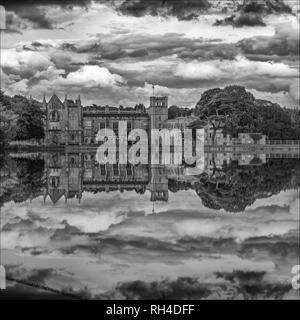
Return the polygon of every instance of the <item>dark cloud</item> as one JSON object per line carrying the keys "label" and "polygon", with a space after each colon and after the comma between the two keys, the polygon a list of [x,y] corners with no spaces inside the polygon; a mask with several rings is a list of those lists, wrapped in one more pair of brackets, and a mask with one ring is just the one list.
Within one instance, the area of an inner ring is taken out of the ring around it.
{"label": "dark cloud", "polygon": [[147,50],[142,48],[143,49],[137,49],[130,52],[128,52],[128,56],[133,58],[137,58],[144,57],[148,55],[148,51]]}
{"label": "dark cloud", "polygon": [[258,91],[265,92],[275,93],[280,92],[288,92],[291,81],[289,79],[275,78],[271,79],[266,77],[258,76],[255,76],[251,77],[246,78],[248,79],[242,80],[240,81],[241,85],[245,85],[249,89],[254,89]]}
{"label": "dark cloud", "polygon": [[245,13],[253,13],[264,14],[285,13],[292,13],[292,9],[282,0],[262,0],[264,1],[258,0],[246,0],[241,8],[241,11]]}
{"label": "dark cloud", "polygon": [[257,26],[266,26],[264,21],[264,17],[269,14],[280,14],[285,13],[292,14],[292,9],[286,4],[285,4],[283,0],[246,0],[240,8],[238,12],[224,19],[217,20],[215,23],[216,26],[225,25],[231,25],[235,27],[252,26],[252,27]]}
{"label": "dark cloud", "polygon": [[241,50],[234,44],[227,44],[219,43],[219,39],[211,39],[209,40],[200,38],[196,39],[191,39],[186,37],[182,34],[176,33],[167,33],[160,35],[144,35],[140,34],[133,37],[127,34],[120,37],[116,40],[113,38],[108,38],[99,34],[98,39],[85,42],[70,43],[66,42],[61,45],[61,49],[68,51],[79,53],[86,53],[95,54],[92,58],[93,61],[113,60],[128,58],[134,58],[138,60],[153,60],[161,57],[175,55],[182,59],[195,59],[202,60],[225,59],[233,59]]}
{"label": "dark cloud", "polygon": [[250,26],[254,27],[255,26],[266,26],[261,15],[255,13],[249,12],[251,13],[243,13],[236,15],[232,15],[223,19],[218,20],[213,24],[217,26],[226,25],[231,25],[235,27],[239,27]]}
{"label": "dark cloud", "polygon": [[229,273],[225,272],[224,273],[220,272],[216,273],[217,278],[222,278],[230,282],[245,299],[265,299],[269,298],[276,299],[282,299],[284,295],[288,293],[293,290],[290,283],[284,283],[278,282],[272,283],[265,280],[266,272],[262,271],[249,271],[237,270]]}
{"label": "dark cloud", "polygon": [[190,20],[196,18],[205,11],[210,8],[210,4],[208,0],[180,0],[182,1],[174,0],[136,0],[138,1],[125,0],[121,5],[117,7],[117,11],[121,12],[123,14],[139,17],[147,15],[168,17],[169,16],[174,16],[181,20]]}
{"label": "dark cloud", "polygon": [[217,278],[223,279],[223,281],[216,283],[207,281],[204,283],[197,278],[187,277],[179,277],[175,280],[165,279],[161,281],[145,282],[140,280],[120,283],[112,290],[104,294],[95,297],[97,298],[106,299],[139,299],[143,300],[154,299],[166,300],[173,299],[182,299],[193,300],[217,298],[242,299],[262,299],[266,298],[281,299],[293,289],[289,283],[273,282],[269,282],[265,280],[266,273],[258,271],[242,271],[238,270],[231,273],[225,273],[219,272],[215,274]]}
{"label": "dark cloud", "polygon": [[30,9],[26,7],[19,8],[16,12],[18,16],[22,19],[28,20],[29,21],[33,24],[33,28],[38,29],[52,29],[55,27],[54,22],[49,16],[48,18],[46,11],[40,8],[36,7],[32,6],[34,7],[30,7]]}
{"label": "dark cloud", "polygon": [[262,253],[266,253],[268,257],[280,261],[290,258],[296,261],[299,257],[299,237],[295,236],[281,236],[283,237],[275,236],[271,236],[269,237],[261,237],[249,238],[244,241],[241,246],[239,250],[240,256],[244,258],[250,258],[255,256],[258,252]]}
{"label": "dark cloud", "polygon": [[229,272],[216,272],[217,279],[218,278],[223,278],[228,281],[232,283],[236,282],[243,283],[247,282],[247,283],[251,282],[254,283],[261,282],[266,274],[266,272],[264,271],[251,271],[235,270],[237,271]]}
{"label": "dark cloud", "polygon": [[[55,17],[52,17],[47,14],[47,6],[58,6],[65,10],[72,10],[74,6],[80,6],[88,8],[88,5],[93,1],[87,0],[83,1],[75,0],[58,1],[54,0],[44,1],[31,0],[23,1],[11,1],[6,0],[1,2],[1,6],[2,4],[6,9],[6,13],[7,25],[6,32],[22,33],[23,30],[30,29],[55,29],[56,27]],[[100,2],[108,2],[104,0]]]}
{"label": "dark cloud", "polygon": [[[0,300],[59,300],[64,300],[75,299],[68,296],[57,293],[46,291],[25,285],[25,284],[16,283],[13,287],[10,286],[5,289],[7,290],[0,290]],[[8,281],[9,285],[12,282]]]}
{"label": "dark cloud", "polygon": [[65,43],[62,45],[62,49],[72,51],[79,53],[97,53],[102,59],[113,60],[128,57],[138,58],[147,56],[150,59],[158,58],[163,56],[175,54],[185,49],[195,50],[199,45],[206,42],[202,39],[194,40],[184,37],[184,35],[176,33],[167,33],[162,35],[148,35],[138,34],[133,38],[131,34],[127,34],[121,37],[118,37],[117,41],[113,38],[100,34],[98,35],[98,39],[86,42],[74,43]]}
{"label": "dark cloud", "polygon": [[[65,1],[57,0],[4,0],[0,2],[2,3],[1,4],[8,9],[12,10],[21,7],[45,6],[55,5],[63,7],[70,6],[85,6],[91,3],[93,1],[91,0],[63,0]],[[101,1],[104,2],[105,0]]]}
{"label": "dark cloud", "polygon": [[[172,16],[176,17],[180,20],[190,20],[196,18],[204,12],[208,10],[211,6],[208,0],[138,0],[134,1],[130,0],[119,1],[99,0],[91,1],[93,0],[85,0],[81,1],[71,0],[64,1],[52,0],[39,1],[35,0],[28,0],[26,1],[2,1],[2,3],[7,9],[12,11],[19,15],[23,10],[27,10],[30,15],[30,11],[38,6],[40,7],[47,6],[59,6],[65,9],[71,9],[75,6],[79,6],[88,8],[92,2],[104,3],[113,8],[118,12],[123,14],[137,17],[141,17],[147,15],[168,17]],[[33,17],[26,17],[33,22],[39,22],[42,28],[48,26],[49,21],[46,21],[44,15],[41,14],[41,16],[33,15]]]}
{"label": "dark cloud", "polygon": [[30,6],[32,7],[22,6],[17,7],[12,7],[12,10],[8,6],[6,13],[6,32],[22,33],[22,31],[29,29],[53,29],[57,27],[55,23],[54,18],[47,16],[47,10],[42,7]]}
{"label": "dark cloud", "polygon": [[8,33],[17,33],[21,34],[21,29],[26,29],[27,27],[27,25],[13,12],[6,12],[6,27],[5,32]]}
{"label": "dark cloud", "polygon": [[160,281],[156,281],[149,283],[142,281],[137,281],[121,283],[114,291],[108,293],[103,296],[110,299],[120,295],[125,299],[144,300],[159,299],[163,300],[170,299],[168,300],[177,299],[202,299],[207,297],[211,292],[208,286],[197,281],[198,280],[190,277],[182,278],[181,277],[174,281],[166,280]]}
{"label": "dark cloud", "polygon": [[23,299],[27,300],[36,299],[76,299],[82,296],[80,296],[75,294],[74,290],[66,288],[60,289],[49,286],[47,286],[47,281],[56,275],[56,271],[50,268],[42,269],[27,269],[21,266],[15,265],[6,266],[6,280],[9,285],[5,291],[5,295],[0,295],[0,300],[12,298],[13,299]]}
{"label": "dark cloud", "polygon": [[[75,7],[89,8],[92,2],[103,3],[112,8],[121,14],[139,17],[147,15],[167,17],[173,16],[181,20],[191,20],[197,18],[201,15],[206,12],[214,5],[214,9],[218,8],[227,8],[228,4],[218,4],[216,8],[214,1],[208,0],[134,0],[112,1],[106,0],[68,0],[64,1],[52,0],[39,1],[35,0],[19,1],[11,1],[5,0],[0,3],[5,6],[8,12],[8,23],[7,32],[20,32],[25,29],[30,28],[52,29],[56,28],[55,17],[49,17],[47,14],[47,7],[52,6],[58,6],[65,10],[71,10]],[[215,25],[232,25],[236,27],[251,26],[265,26],[263,19],[264,15],[273,13],[277,14],[284,13],[291,13],[291,8],[281,0],[267,0],[263,1],[251,2],[246,1],[240,8],[235,4],[229,5],[229,8],[235,5],[239,12],[222,20],[217,20]],[[17,19],[9,16],[10,12],[14,14],[19,18]],[[26,22],[30,22],[32,24],[26,27]],[[18,21],[20,18],[22,22]]]}
{"label": "dark cloud", "polygon": [[55,273],[55,270],[53,269],[48,268],[44,269],[33,269],[29,270],[25,269],[24,268],[17,265],[16,266],[12,265],[14,266],[6,266],[6,272],[7,278],[18,280],[22,281],[22,280],[38,284],[45,284],[46,280]]}
{"label": "dark cloud", "polygon": [[53,45],[47,43],[47,44],[36,41],[32,42],[33,43],[23,45],[22,49],[25,51],[35,51],[48,49],[54,46],[51,46]]}
{"label": "dark cloud", "polygon": [[292,56],[299,57],[299,30],[298,30],[287,24],[279,25],[276,29],[275,36],[259,36],[251,38],[244,39],[238,42],[237,46],[242,49],[242,52],[249,57],[254,56],[254,59],[258,55],[262,55],[271,57],[274,56]]}
{"label": "dark cloud", "polygon": [[185,47],[179,54],[178,52],[178,57],[185,60],[187,59],[210,60],[218,59],[222,60],[224,59],[233,60],[240,52],[239,48],[235,44],[229,43],[228,44],[224,43],[219,44],[217,43],[204,43],[197,46]]}

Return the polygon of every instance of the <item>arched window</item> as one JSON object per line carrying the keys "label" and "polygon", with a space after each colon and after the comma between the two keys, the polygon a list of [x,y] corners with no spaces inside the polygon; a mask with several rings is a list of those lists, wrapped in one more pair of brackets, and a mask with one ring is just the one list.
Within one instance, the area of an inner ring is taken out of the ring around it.
{"label": "arched window", "polygon": [[58,177],[50,177],[50,183],[51,187],[55,188],[59,186],[60,182],[60,178]]}
{"label": "arched window", "polygon": [[56,110],[55,110],[51,112],[50,117],[50,121],[59,121],[59,117],[60,119],[59,114]]}

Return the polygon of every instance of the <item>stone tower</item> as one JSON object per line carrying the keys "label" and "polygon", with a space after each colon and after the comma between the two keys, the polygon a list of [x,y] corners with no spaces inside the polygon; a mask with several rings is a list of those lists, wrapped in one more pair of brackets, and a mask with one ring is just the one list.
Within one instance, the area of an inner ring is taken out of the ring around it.
{"label": "stone tower", "polygon": [[66,127],[66,107],[55,94],[51,98],[47,104],[45,96],[43,102],[43,109],[46,110],[45,129],[45,143],[48,145],[65,145]]}
{"label": "stone tower", "polygon": [[168,118],[168,98],[167,96],[161,97],[155,96],[151,96],[150,99],[150,106],[148,110],[148,113],[150,117],[151,124],[150,128],[153,129],[161,129],[164,127],[164,123]]}
{"label": "stone tower", "polygon": [[66,145],[81,145],[83,140],[83,134],[82,129],[83,131],[82,109],[81,100],[79,95],[75,102],[72,100],[68,100],[66,96],[65,99],[64,104],[66,108],[67,115],[66,115],[68,120],[66,124],[67,135],[66,136]]}
{"label": "stone tower", "polygon": [[82,107],[80,97],[74,102],[73,100],[68,100],[66,96],[64,102],[63,102],[54,94],[51,98],[47,104],[45,97],[43,103],[43,108],[46,112],[45,127],[45,144],[48,145],[62,146],[65,145],[81,145],[83,138],[82,113]]}

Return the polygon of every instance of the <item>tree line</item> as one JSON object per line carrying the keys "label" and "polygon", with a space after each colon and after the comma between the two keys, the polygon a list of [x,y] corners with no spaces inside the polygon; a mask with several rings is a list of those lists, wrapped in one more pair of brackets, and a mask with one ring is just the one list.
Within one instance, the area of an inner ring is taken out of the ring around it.
{"label": "tree line", "polygon": [[[245,90],[243,86],[228,86],[223,89],[217,88],[207,90],[202,94],[200,99],[194,108],[185,108],[172,105],[168,110],[168,118],[173,119],[179,117],[184,117],[194,115],[199,119],[192,123],[192,128],[202,127],[209,122],[212,126],[215,132],[220,129],[234,137],[241,133],[257,133],[266,134],[269,139],[300,139],[300,109],[289,109],[280,107],[278,104],[265,100],[255,99],[253,95]],[[32,139],[39,140],[44,138],[44,125],[45,113],[42,109],[42,104],[36,100],[19,95],[11,97],[0,91],[0,144],[2,145],[13,140],[28,140]],[[141,103],[134,108],[145,108]]]}
{"label": "tree line", "polygon": [[20,95],[16,95],[12,97],[4,94],[3,91],[0,91],[0,142],[2,145],[13,140],[27,140],[34,139],[39,140],[44,138],[44,128],[43,123],[45,115],[44,111],[42,111],[42,104],[34,99],[29,99]]}
{"label": "tree line", "polygon": [[270,139],[280,139],[284,140],[289,139],[300,139],[300,109],[291,109],[283,108],[279,105],[266,100],[256,99],[251,93],[246,91],[244,87],[235,85],[226,87],[224,89],[216,88],[205,91],[196,105],[195,110],[195,114],[202,121],[210,122],[215,132],[220,129],[234,137],[241,133],[259,133],[264,134]]}

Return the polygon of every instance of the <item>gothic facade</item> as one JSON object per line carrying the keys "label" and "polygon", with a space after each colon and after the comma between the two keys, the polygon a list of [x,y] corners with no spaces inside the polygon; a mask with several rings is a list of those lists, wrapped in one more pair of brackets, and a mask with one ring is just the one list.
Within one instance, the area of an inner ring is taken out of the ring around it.
{"label": "gothic facade", "polygon": [[121,107],[117,108],[108,107],[89,107],[83,108],[80,97],[74,101],[66,98],[63,102],[54,94],[48,102],[44,98],[43,103],[43,107],[46,112],[45,129],[45,144],[48,146],[74,146],[91,145],[96,144],[96,135],[99,129],[112,129],[117,137],[118,133],[118,124],[120,120],[127,120],[127,132],[137,128],[148,131],[154,128],[159,129],[163,127],[165,122],[168,118],[168,97],[150,97],[150,106],[147,110],[143,105],[138,105],[134,108],[125,108]]}

